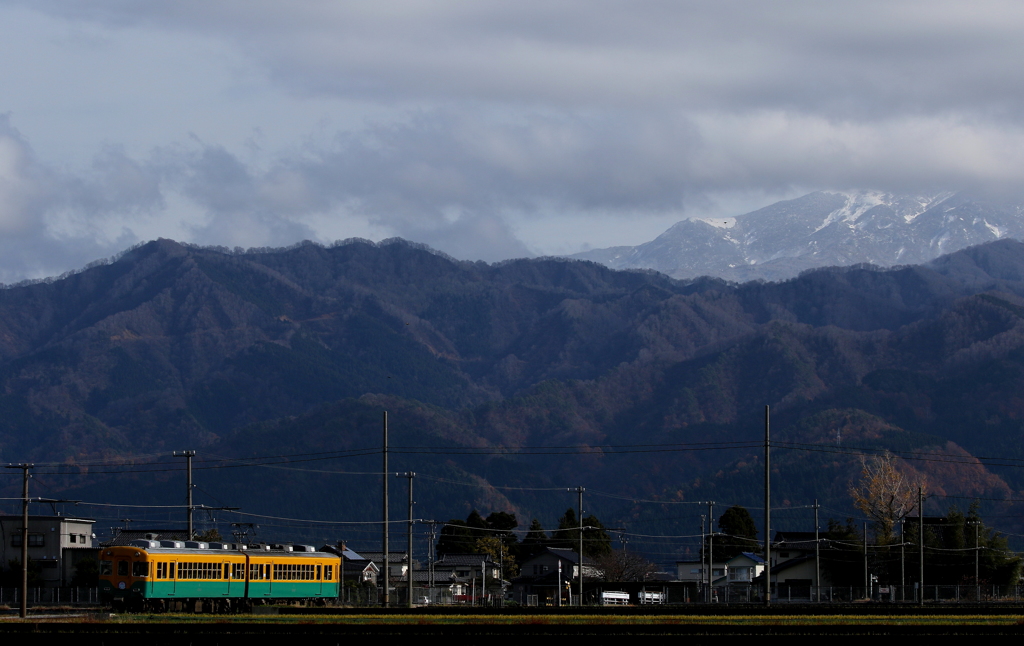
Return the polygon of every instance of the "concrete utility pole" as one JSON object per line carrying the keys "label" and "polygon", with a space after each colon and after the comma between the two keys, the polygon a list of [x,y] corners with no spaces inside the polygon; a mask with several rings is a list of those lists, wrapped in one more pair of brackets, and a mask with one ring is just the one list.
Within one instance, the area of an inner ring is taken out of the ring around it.
{"label": "concrete utility pole", "polygon": [[715,503],[709,500],[708,505],[709,512],[708,516],[709,521],[708,526],[707,550],[708,562],[709,584],[707,594],[707,600],[710,604],[712,600],[713,580],[713,538],[714,534],[713,523],[713,507]]}
{"label": "concrete utility pole", "polygon": [[388,466],[388,413],[384,410],[383,415],[383,512],[383,535],[382,542],[384,583],[383,600],[383,607],[388,608],[390,604],[389,587],[390,570],[389,561],[389,507],[388,484],[389,471]]}
{"label": "concrete utility pole", "polygon": [[182,457],[186,458],[187,466],[187,531],[189,540],[194,539],[193,514],[193,492],[192,469],[192,459],[197,453],[193,450],[172,452],[174,457]]}
{"label": "concrete utility pole", "polygon": [[818,512],[819,508],[818,500],[816,498],[814,502],[815,546],[815,588],[816,586],[815,600],[820,603],[820,549],[819,526]]}
{"label": "concrete utility pole", "polygon": [[764,454],[764,525],[765,547],[765,605],[771,605],[771,566],[770,503],[770,432],[769,419],[770,409],[766,404],[764,424],[765,431]]}
{"label": "concrete utility pole", "polygon": [[919,604],[923,606],[924,602],[924,515],[923,504],[924,500],[923,491],[923,487],[919,487],[919,519],[920,523],[919,530],[919,593],[918,598]]}
{"label": "concrete utility pole", "polygon": [[[700,570],[701,574],[701,585],[703,589],[703,596],[707,597],[705,577],[707,570],[703,555],[702,553],[701,558],[701,566]],[[705,515],[701,515],[701,540],[702,548],[706,543],[705,520]]]}
{"label": "concrete utility pole", "polygon": [[868,562],[867,524],[865,521],[863,524],[863,539],[864,561],[864,578],[865,598],[870,599],[870,584]]}
{"label": "concrete utility pole", "polygon": [[400,475],[408,479],[408,526],[407,547],[408,569],[408,597],[407,608],[413,608],[413,592],[414,588],[413,577],[413,529],[414,525],[413,510],[414,506],[413,491],[413,480],[416,474],[410,471]]}
{"label": "concrete utility pole", "polygon": [[[583,600],[583,522],[583,493],[586,489],[582,487],[577,487],[575,491],[578,493],[579,549],[579,570],[578,589],[579,605],[582,606]],[[570,592],[570,606],[571,604],[571,590]]]}
{"label": "concrete utility pole", "polygon": [[22,578],[20,600],[20,618],[27,618],[28,574],[28,540],[29,506],[28,484],[30,476],[29,471],[35,464],[23,463],[16,465],[9,465],[5,468],[23,469],[22,519],[21,540],[21,556]]}

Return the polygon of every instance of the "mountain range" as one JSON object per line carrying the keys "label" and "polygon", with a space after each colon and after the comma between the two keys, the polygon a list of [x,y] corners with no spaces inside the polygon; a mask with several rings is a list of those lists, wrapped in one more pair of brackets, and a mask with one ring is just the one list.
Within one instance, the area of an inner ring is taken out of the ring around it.
{"label": "mountain range", "polygon": [[[1004,531],[1024,530],[1017,507],[1024,485],[1024,243],[1002,240],[949,254],[922,265],[885,270],[868,266],[813,270],[786,281],[737,284],[714,278],[678,280],[654,272],[616,271],[592,262],[560,259],[518,260],[495,264],[460,262],[406,241],[350,241],[327,247],[308,244],[273,251],[238,253],[159,240],[130,249],[118,259],[62,278],[0,289],[0,460],[36,463],[32,495],[123,505],[181,505],[184,498],[183,464],[171,451],[195,449],[198,503],[242,510],[218,512],[217,521],[258,522],[266,535],[374,544],[380,525],[323,525],[312,521],[378,522],[382,413],[389,411],[392,472],[415,471],[418,519],[464,518],[471,509],[515,512],[524,527],[536,517],[549,529],[576,498],[567,488],[585,486],[587,511],[635,535],[693,535],[710,500],[756,508],[761,500],[763,413],[772,406],[777,521],[799,531],[810,526],[808,505],[817,498],[836,517],[854,514],[847,489],[859,475],[861,457],[886,449],[898,453],[903,468],[929,479],[929,514],[979,498]],[[181,510],[83,507],[73,513],[95,515],[115,525],[130,512],[137,523],[166,524],[181,521]],[[636,537],[630,547],[667,560],[686,552],[685,539],[666,546]],[[19,496],[20,481],[6,473],[2,496]],[[404,517],[404,502],[396,495],[391,518]]]}
{"label": "mountain range", "polygon": [[869,191],[816,192],[731,218],[682,220],[656,238],[644,244],[586,251],[571,257],[599,262],[615,269],[652,269],[679,279],[708,275],[741,282],[755,279],[784,280],[812,268],[868,263],[884,267],[928,262],[941,255],[999,239],[1024,237],[1024,202],[1005,199],[980,198],[964,192],[909,195]]}

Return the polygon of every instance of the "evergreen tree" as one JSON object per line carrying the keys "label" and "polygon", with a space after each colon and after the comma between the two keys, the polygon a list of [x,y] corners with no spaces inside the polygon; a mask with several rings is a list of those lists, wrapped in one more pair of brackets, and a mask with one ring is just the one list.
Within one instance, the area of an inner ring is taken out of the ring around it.
{"label": "evergreen tree", "polygon": [[747,510],[737,504],[725,511],[718,521],[720,535],[714,537],[713,550],[716,560],[728,560],[738,555],[742,552],[754,552],[759,550],[760,546],[757,540],[757,531],[755,521]]}
{"label": "evergreen tree", "polygon": [[519,547],[518,558],[522,562],[542,552],[546,546],[550,544],[550,540],[542,525],[537,519],[533,519],[525,537]]}
{"label": "evergreen tree", "polygon": [[[583,555],[594,558],[611,553],[611,539],[602,523],[594,515],[583,517]],[[573,509],[569,508],[559,520],[559,528],[554,532],[553,541],[557,547],[579,551],[579,522]]]}

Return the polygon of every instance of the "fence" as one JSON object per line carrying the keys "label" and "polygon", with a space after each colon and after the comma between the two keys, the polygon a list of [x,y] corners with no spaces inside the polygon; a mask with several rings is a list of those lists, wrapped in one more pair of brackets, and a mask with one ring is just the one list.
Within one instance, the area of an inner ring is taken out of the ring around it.
{"label": "fence", "polygon": [[[918,595],[921,591],[918,586],[873,586],[869,588],[854,586],[799,586],[773,585],[772,601],[780,603],[844,603],[867,600],[897,603],[916,603],[922,601]],[[923,589],[923,601],[930,603],[1019,603],[1024,595],[1024,586],[984,584],[980,585],[926,585]],[[713,588],[711,603],[743,603],[763,601],[763,589],[745,586],[724,586]],[[702,602],[706,599],[704,593],[698,593],[693,601]]]}
{"label": "fence", "polygon": [[[29,604],[62,605],[100,605],[98,588],[64,587],[34,587],[28,589],[28,595],[27,600]],[[0,588],[0,605],[6,605],[12,607],[20,605],[21,601],[21,588]]]}

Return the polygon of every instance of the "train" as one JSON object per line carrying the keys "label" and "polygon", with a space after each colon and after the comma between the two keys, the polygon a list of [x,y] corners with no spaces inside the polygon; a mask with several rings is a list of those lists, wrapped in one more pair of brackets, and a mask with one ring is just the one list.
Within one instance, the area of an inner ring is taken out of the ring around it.
{"label": "train", "polygon": [[213,542],[158,540],[134,540],[129,545],[103,548],[100,554],[100,599],[116,610],[143,611],[236,612],[250,610],[254,605],[299,601],[322,605],[339,596],[342,561],[338,554],[319,551],[308,545],[251,545]]}

